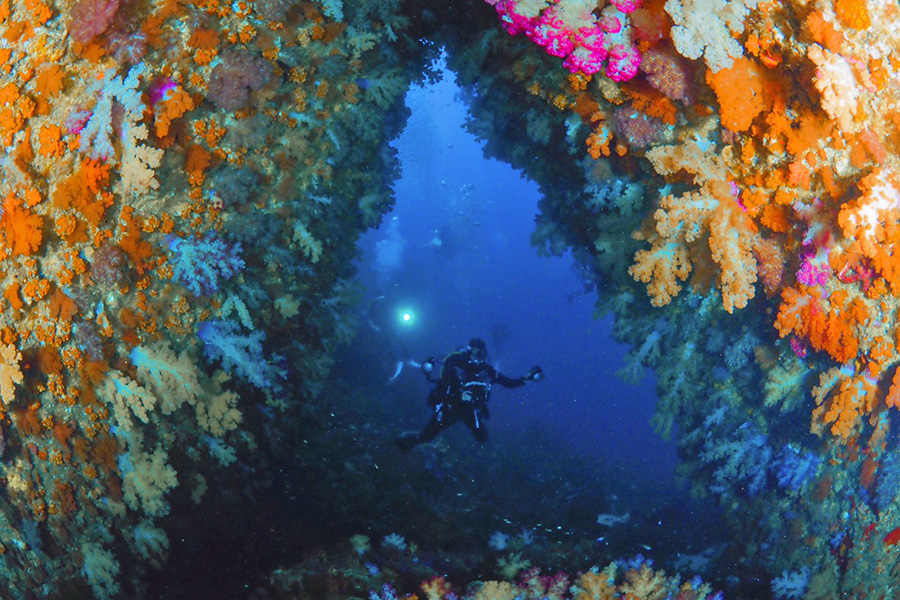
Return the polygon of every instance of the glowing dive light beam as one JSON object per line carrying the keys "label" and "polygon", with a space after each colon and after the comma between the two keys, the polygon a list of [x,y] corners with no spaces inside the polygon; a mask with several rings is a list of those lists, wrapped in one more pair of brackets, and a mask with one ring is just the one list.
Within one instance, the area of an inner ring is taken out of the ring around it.
{"label": "glowing dive light beam", "polygon": [[415,313],[411,310],[405,309],[401,309],[398,313],[398,318],[401,325],[408,327],[413,325],[416,319]]}

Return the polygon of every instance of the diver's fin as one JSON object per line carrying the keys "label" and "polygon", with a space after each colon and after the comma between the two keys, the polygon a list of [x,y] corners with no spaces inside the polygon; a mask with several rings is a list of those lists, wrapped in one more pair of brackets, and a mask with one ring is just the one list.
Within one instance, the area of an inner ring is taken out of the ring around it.
{"label": "diver's fin", "polygon": [[398,378],[401,373],[403,369],[404,365],[410,366],[416,368],[421,368],[422,364],[412,359],[404,361],[398,361],[395,366],[395,371],[388,381],[388,385],[392,383]]}
{"label": "diver's fin", "polygon": [[388,380],[388,384],[392,383],[398,378],[402,371],[403,367],[403,361],[398,361],[395,366],[395,371],[391,378]]}

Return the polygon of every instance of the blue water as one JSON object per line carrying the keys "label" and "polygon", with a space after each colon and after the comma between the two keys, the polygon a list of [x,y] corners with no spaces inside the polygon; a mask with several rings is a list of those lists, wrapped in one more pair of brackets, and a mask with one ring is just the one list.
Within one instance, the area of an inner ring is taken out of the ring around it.
{"label": "blue water", "polygon": [[[396,206],[379,228],[362,238],[361,280],[366,284],[370,310],[366,324],[386,331],[391,343],[383,350],[399,360],[441,357],[476,336],[487,338],[493,364],[505,374],[515,377],[525,374],[534,364],[543,367],[546,380],[510,391],[496,386],[491,403],[490,444],[502,444],[504,432],[538,425],[577,455],[601,462],[613,481],[605,482],[609,488],[657,496],[675,491],[675,446],[662,439],[649,424],[656,400],[653,376],[649,373],[635,386],[616,376],[627,348],[610,339],[611,320],[594,316],[594,294],[586,292],[571,256],[541,257],[529,242],[541,195],[536,185],[505,163],[485,158],[482,144],[463,128],[467,111],[450,72],[440,82],[410,89],[406,101],[412,114],[402,135],[394,142],[402,165],[402,176],[395,185]],[[418,370],[406,367],[395,386],[397,411],[416,412],[422,425],[429,416],[424,400],[428,387]],[[489,333],[499,324],[511,332],[503,347],[498,349]],[[452,437],[462,453],[475,441],[467,437]],[[405,324],[399,316],[406,310],[411,319]]]}

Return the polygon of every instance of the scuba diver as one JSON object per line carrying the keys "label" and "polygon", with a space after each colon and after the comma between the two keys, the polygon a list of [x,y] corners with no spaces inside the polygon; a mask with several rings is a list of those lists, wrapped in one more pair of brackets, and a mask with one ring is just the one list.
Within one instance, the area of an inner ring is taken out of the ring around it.
{"label": "scuba diver", "polygon": [[489,417],[488,404],[492,383],[498,383],[507,388],[521,387],[528,381],[539,381],[544,377],[540,367],[534,366],[526,376],[514,379],[499,373],[488,361],[485,342],[479,338],[473,338],[467,346],[448,355],[444,360],[439,379],[433,379],[433,374],[437,361],[433,358],[428,359],[420,366],[428,381],[438,384],[429,394],[428,401],[434,412],[431,418],[420,433],[406,434],[394,440],[403,453],[407,453],[418,444],[431,441],[442,431],[459,421],[464,421],[478,442],[483,443],[488,439],[484,423]]}

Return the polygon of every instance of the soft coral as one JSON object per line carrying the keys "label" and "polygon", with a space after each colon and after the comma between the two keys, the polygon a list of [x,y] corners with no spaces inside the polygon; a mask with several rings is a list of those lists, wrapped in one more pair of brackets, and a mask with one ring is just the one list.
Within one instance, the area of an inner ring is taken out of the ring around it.
{"label": "soft coral", "polygon": [[85,44],[108,29],[114,18],[119,8],[120,0],[80,0],[72,9],[71,13],[72,17],[69,27],[69,35],[77,42]]}
{"label": "soft coral", "polygon": [[14,193],[9,193],[3,201],[3,213],[0,219],[0,228],[5,238],[6,247],[12,255],[17,256],[30,255],[37,251],[41,244],[43,237],[42,231],[43,219],[22,205],[22,201]]}

